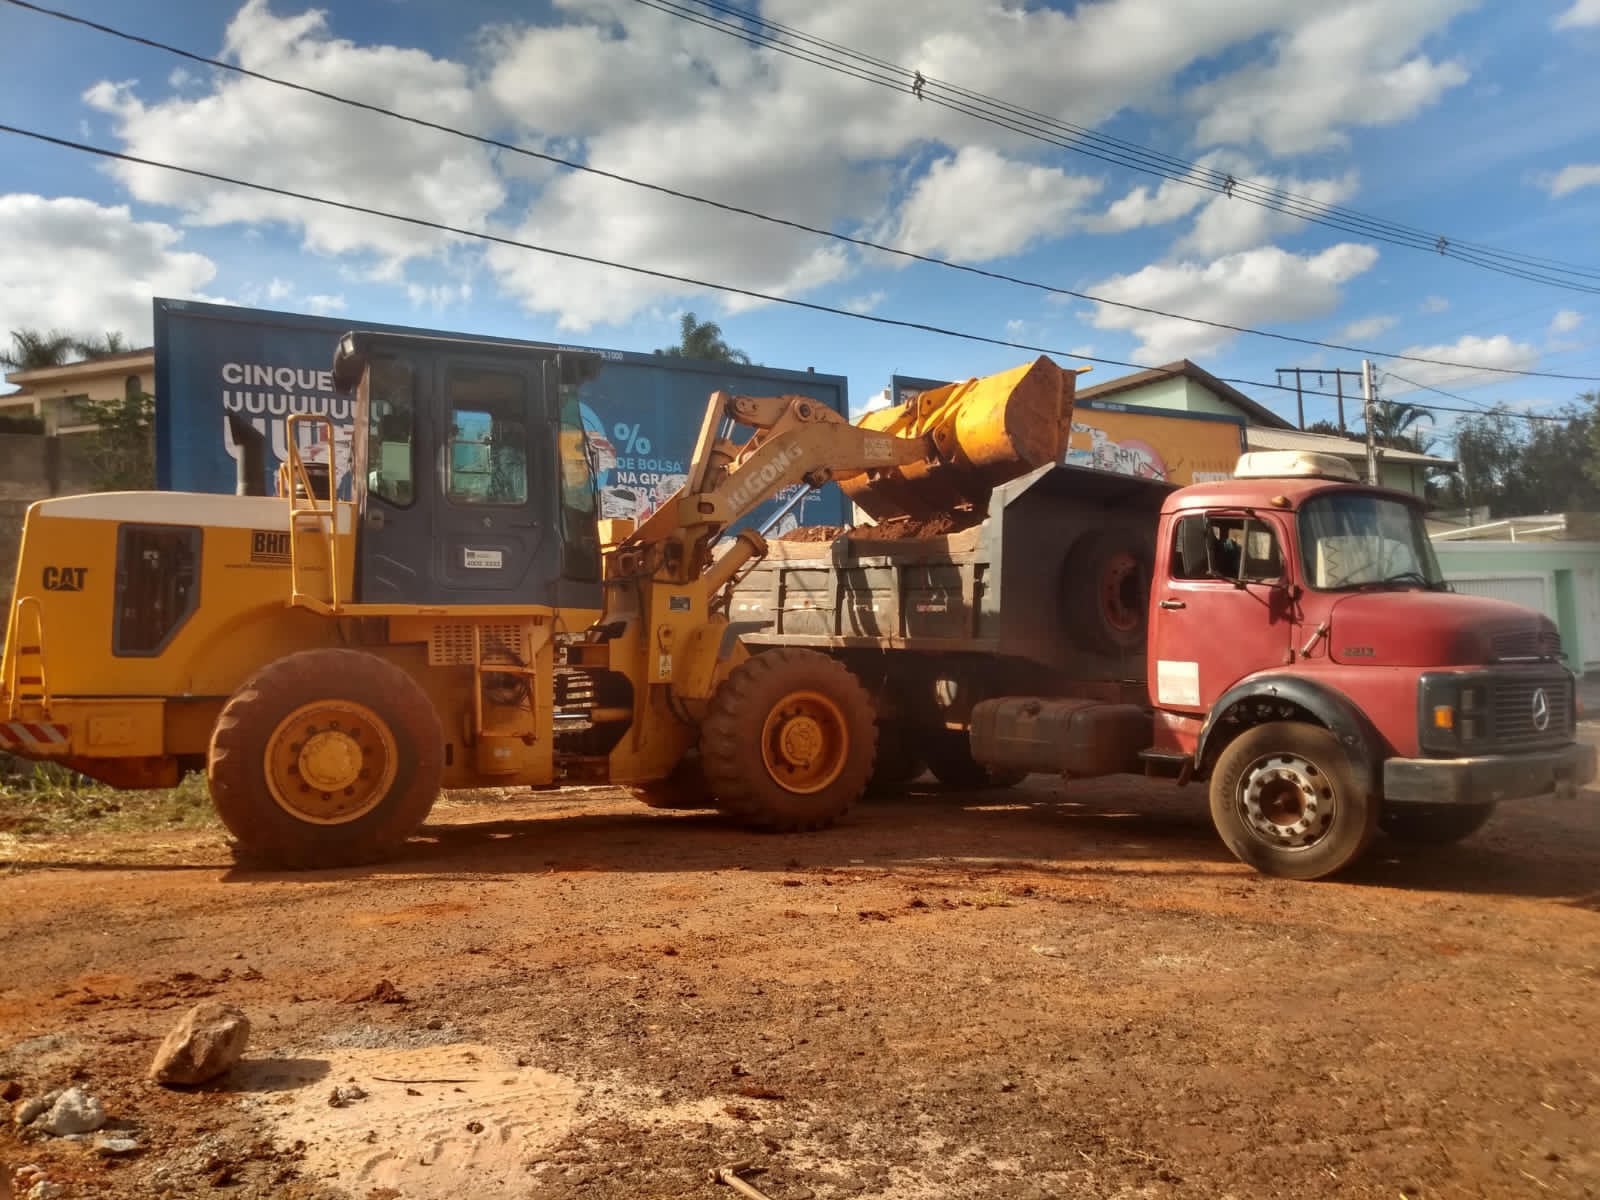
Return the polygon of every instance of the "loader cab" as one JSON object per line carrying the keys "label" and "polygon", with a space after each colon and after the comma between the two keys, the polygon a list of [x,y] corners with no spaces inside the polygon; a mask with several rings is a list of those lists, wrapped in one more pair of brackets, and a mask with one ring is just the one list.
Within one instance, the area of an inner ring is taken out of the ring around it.
{"label": "loader cab", "polygon": [[599,370],[600,359],[592,355],[447,338],[355,331],[342,336],[334,359],[335,386],[355,395],[353,499],[357,518],[355,601],[364,604],[523,605],[600,608],[601,570],[595,473],[581,417],[578,388]]}

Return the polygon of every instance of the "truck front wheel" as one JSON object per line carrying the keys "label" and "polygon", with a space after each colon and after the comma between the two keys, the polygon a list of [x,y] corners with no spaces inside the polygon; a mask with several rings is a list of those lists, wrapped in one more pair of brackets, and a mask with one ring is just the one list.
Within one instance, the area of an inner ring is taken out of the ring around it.
{"label": "truck front wheel", "polygon": [[1495,805],[1425,805],[1407,804],[1386,807],[1380,818],[1380,827],[1385,834],[1399,842],[1423,845],[1446,845],[1463,840],[1479,830],[1495,811]]}
{"label": "truck front wheel", "polygon": [[1210,805],[1213,822],[1221,838],[1239,860],[1265,874],[1301,880],[1319,879],[1345,869],[1364,853],[1376,833],[1379,804],[1359,780],[1338,740],[1325,728],[1301,722],[1285,721],[1253,726],[1228,745],[1219,757],[1210,780]]}
{"label": "truck front wheel", "polygon": [[862,796],[874,767],[876,736],[873,703],[865,690],[844,664],[814,651],[786,646],[758,654],[735,667],[713,695],[700,740],[701,762],[718,808],[751,827],[774,831],[815,830],[831,825]]}

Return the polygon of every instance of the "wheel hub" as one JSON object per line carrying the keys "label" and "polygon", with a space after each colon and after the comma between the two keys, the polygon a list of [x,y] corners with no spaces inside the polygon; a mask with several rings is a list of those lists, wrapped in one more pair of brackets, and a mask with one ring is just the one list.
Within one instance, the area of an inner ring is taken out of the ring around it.
{"label": "wheel hub", "polygon": [[303,744],[299,754],[298,764],[301,777],[312,788],[324,792],[342,790],[355,782],[359,776],[363,765],[362,749],[358,741],[343,730],[331,729],[314,734]]}
{"label": "wheel hub", "polygon": [[280,722],[268,741],[262,765],[269,791],[277,805],[297,820],[324,825],[344,824],[361,818],[381,804],[394,782],[398,768],[398,748],[388,724],[371,709],[349,701],[327,700],[305,704]]}
{"label": "wheel hub", "polygon": [[1334,796],[1331,784],[1325,775],[1306,759],[1293,755],[1274,755],[1252,766],[1244,776],[1241,797],[1246,820],[1257,837],[1275,846],[1291,849],[1303,849],[1315,844],[1326,834],[1334,816]]}
{"label": "wheel hub", "polygon": [[793,766],[802,767],[809,765],[823,749],[824,737],[821,727],[814,718],[802,715],[791,719],[784,724],[779,740],[779,747],[784,758]]}

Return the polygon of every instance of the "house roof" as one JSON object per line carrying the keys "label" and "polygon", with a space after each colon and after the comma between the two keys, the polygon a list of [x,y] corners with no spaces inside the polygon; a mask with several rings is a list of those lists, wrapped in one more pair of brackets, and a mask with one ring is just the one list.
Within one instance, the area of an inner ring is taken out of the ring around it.
{"label": "house roof", "polygon": [[[1365,443],[1338,436],[1303,432],[1292,428],[1266,428],[1252,424],[1246,428],[1247,443],[1250,450],[1283,450],[1332,454],[1365,463]],[[1457,466],[1455,460],[1394,448],[1380,448],[1381,460],[1425,466],[1436,469],[1448,469]]]}
{"label": "house roof", "polygon": [[1080,399],[1106,399],[1116,394],[1179,376],[1192,380],[1243,411],[1250,420],[1269,428],[1293,429],[1290,422],[1189,360],[1184,359],[1077,390],[1076,397]]}
{"label": "house roof", "polygon": [[154,347],[146,347],[77,361],[58,366],[12,371],[5,376],[7,381],[22,386],[55,382],[86,376],[94,376],[124,371],[131,367],[154,365]]}

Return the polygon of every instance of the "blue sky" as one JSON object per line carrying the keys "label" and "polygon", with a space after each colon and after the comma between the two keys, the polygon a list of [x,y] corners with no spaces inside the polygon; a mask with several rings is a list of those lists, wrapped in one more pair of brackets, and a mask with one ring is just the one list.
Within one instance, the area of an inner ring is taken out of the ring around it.
{"label": "blue sky", "polygon": [[[1594,293],[1550,286],[1316,224],[1088,157],[725,36],[631,0],[571,0],[540,6],[473,0],[338,0],[315,10],[289,0],[57,0],[60,9],[231,62],[624,174],[899,247],[1082,292],[1240,325],[1461,362],[1600,378],[1600,308]],[[762,16],[972,91],[1289,192],[1463,241],[1591,269],[1600,289],[1600,0],[1506,4],[1483,0],[1106,0],[1077,6],[944,0],[764,0]],[[1220,333],[883,256],[556,168],[193,64],[0,3],[0,121],[131,153],[689,276],[1053,349],[1152,365],[1187,356],[1220,376],[1272,382],[1279,366],[1359,368],[1359,355]],[[145,169],[129,170],[8,135],[0,138],[0,329],[55,326],[149,337],[151,293],[456,330],[643,350],[672,343],[684,308],[720,322],[729,341],[765,364],[846,374],[857,406],[895,374],[964,378],[1020,363],[1031,354],[725,296]],[[1547,411],[1598,385],[1381,360],[1387,396],[1459,406],[1404,382],[1432,383],[1477,404]],[[1293,418],[1293,395],[1245,386],[1261,402]],[[1310,400],[1306,419],[1332,416],[1332,400]],[[1085,383],[1125,373],[1102,364]]]}

